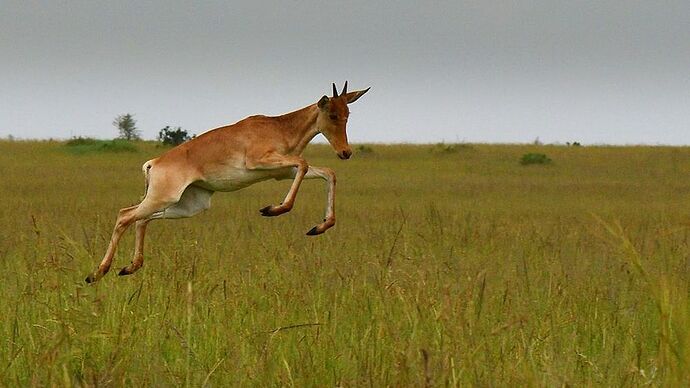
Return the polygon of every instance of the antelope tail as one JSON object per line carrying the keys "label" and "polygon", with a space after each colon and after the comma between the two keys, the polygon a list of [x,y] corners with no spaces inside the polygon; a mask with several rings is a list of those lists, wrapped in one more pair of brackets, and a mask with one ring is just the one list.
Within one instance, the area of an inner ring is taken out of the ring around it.
{"label": "antelope tail", "polygon": [[142,171],[144,175],[145,179],[145,187],[144,194],[141,199],[142,201],[146,196],[148,191],[150,176],[150,170],[152,166],[152,161],[147,161],[142,167]]}

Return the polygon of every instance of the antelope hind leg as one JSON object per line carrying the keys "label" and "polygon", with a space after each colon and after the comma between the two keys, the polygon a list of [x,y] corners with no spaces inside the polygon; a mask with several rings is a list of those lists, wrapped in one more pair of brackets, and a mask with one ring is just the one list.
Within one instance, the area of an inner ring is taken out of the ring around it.
{"label": "antelope hind leg", "polygon": [[130,265],[122,268],[118,274],[120,276],[128,275],[132,274],[142,267],[144,259],[143,254],[143,250],[144,240],[146,228],[151,219],[142,220],[136,221],[135,228],[136,237],[135,244],[135,250],[134,257]]}
{"label": "antelope hind leg", "polygon": [[105,275],[109,270],[120,239],[122,235],[131,224],[137,221],[146,219],[158,210],[163,209],[170,203],[151,199],[147,197],[144,201],[137,205],[120,210],[112,236],[109,245],[102,261],[98,268],[84,280],[88,283],[92,283],[97,281]]}
{"label": "antelope hind leg", "polygon": [[105,275],[110,269],[117,246],[122,235],[135,219],[137,210],[141,204],[121,209],[118,214],[117,220],[111,238],[108,248],[101,262],[95,271],[88,275],[85,281],[88,283],[92,283],[97,281]]}
{"label": "antelope hind leg", "polygon": [[190,185],[184,191],[179,201],[162,210],[154,212],[146,219],[137,221],[136,226],[136,237],[134,257],[130,265],[121,269],[118,275],[123,276],[132,274],[138,270],[143,266],[144,258],[143,252],[146,227],[151,220],[158,219],[171,219],[191,217],[209,208],[213,192],[196,186]]}

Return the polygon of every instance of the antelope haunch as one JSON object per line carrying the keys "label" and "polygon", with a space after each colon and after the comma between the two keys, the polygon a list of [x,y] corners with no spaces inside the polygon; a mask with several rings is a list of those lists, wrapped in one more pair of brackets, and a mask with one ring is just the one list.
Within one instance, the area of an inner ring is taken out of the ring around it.
{"label": "antelope haunch", "polygon": [[215,191],[227,192],[234,191],[268,179],[294,179],[285,199],[278,205],[270,205],[259,210],[263,216],[275,216],[291,211],[298,190],[303,179],[320,178],[328,182],[327,210],[324,220],[307,232],[307,235],[319,235],[335,224],[334,202],[336,176],[330,168],[311,166],[300,156],[307,145],[318,133],[322,132],[340,159],[347,159],[353,154],[347,140],[346,127],[349,114],[348,104],[354,102],[370,89],[347,93],[347,81],[339,96],[333,83],[333,97],[324,96],[316,103],[291,113],[275,117],[251,116],[232,125],[218,128],[205,133],[168,151],[159,157],[146,162],[142,167],[146,183],[146,191],[143,200],[137,205],[121,209],[107,250],[98,268],[85,279],[89,283],[97,281],[109,271],[118,243],[123,233],[130,225],[135,224],[136,232],[134,258],[130,265],[120,270],[119,275],[130,275],[142,267],[144,238],[147,224],[153,219],[169,219],[190,217],[210,207],[211,197]]}

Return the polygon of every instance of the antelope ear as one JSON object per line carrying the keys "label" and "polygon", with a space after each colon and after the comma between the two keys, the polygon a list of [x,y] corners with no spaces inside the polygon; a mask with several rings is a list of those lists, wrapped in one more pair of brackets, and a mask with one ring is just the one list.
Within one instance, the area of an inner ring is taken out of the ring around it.
{"label": "antelope ear", "polygon": [[318,102],[317,105],[320,109],[324,109],[329,103],[330,101],[328,97],[324,95]]}
{"label": "antelope ear", "polygon": [[358,91],[350,92],[345,95],[347,103],[349,104],[354,102],[357,100],[368,91],[369,91],[370,88],[366,88],[368,89]]}

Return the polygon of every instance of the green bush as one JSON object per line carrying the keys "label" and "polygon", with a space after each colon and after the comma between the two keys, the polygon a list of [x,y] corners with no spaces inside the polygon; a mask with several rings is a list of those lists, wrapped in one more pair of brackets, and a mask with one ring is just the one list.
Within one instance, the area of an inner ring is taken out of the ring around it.
{"label": "green bush", "polygon": [[111,141],[104,141],[100,146],[98,150],[105,152],[137,152],[137,147],[133,143],[127,140],[119,139],[115,139]]}
{"label": "green bush", "polygon": [[80,154],[98,152],[116,153],[127,152],[135,152],[139,149],[131,142],[123,139],[105,140],[100,140],[89,138],[76,137],[70,140],[65,143],[70,153],[76,154]]}
{"label": "green bush", "polygon": [[65,145],[71,147],[88,145],[92,145],[98,143],[98,140],[91,138],[78,136],[80,137],[74,137],[67,141]]}
{"label": "green bush", "polygon": [[358,153],[363,154],[372,154],[374,153],[374,149],[370,146],[366,145],[358,145],[356,149]]}
{"label": "green bush", "polygon": [[461,150],[470,150],[474,148],[471,145],[463,143],[451,143],[447,144],[447,143],[442,142],[434,145],[429,151],[433,153],[446,154],[451,154],[459,152]]}
{"label": "green bush", "polygon": [[191,139],[187,131],[182,129],[181,127],[171,128],[169,125],[159,131],[158,140],[166,145],[171,145],[175,146],[183,143]]}
{"label": "green bush", "polygon": [[523,155],[520,161],[521,165],[544,164],[548,164],[553,161],[544,154],[540,153],[528,153]]}

